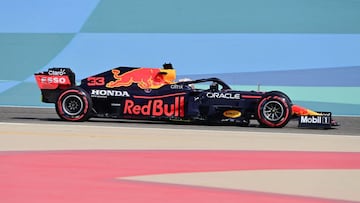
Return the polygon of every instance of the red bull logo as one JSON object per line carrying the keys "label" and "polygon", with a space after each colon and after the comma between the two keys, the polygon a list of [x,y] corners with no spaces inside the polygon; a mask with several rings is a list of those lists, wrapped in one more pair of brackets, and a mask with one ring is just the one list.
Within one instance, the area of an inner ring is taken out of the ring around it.
{"label": "red bull logo", "polygon": [[116,69],[112,70],[115,81],[111,81],[106,84],[106,87],[110,88],[121,87],[127,87],[135,83],[136,83],[139,88],[144,89],[156,89],[161,87],[166,84],[172,84],[175,79],[175,70],[171,69],[149,68],[138,68],[121,74],[120,70]]}
{"label": "red bull logo", "polygon": [[129,115],[133,115],[154,116],[162,116],[173,117],[171,116],[180,117],[184,117],[184,96],[176,96],[178,97],[174,97],[174,101],[171,103],[165,103],[164,100],[160,99],[148,100],[147,104],[141,105],[137,104],[132,100],[127,99],[125,102],[123,113]]}

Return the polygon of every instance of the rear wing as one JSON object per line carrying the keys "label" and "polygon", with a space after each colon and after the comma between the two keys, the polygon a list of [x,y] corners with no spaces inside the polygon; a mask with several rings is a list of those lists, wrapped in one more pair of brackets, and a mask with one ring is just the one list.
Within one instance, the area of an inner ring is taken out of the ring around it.
{"label": "rear wing", "polygon": [[34,74],[37,84],[42,94],[42,102],[49,103],[55,103],[58,96],[61,91],[68,88],[76,85],[75,78],[75,73],[69,68],[51,68],[47,71]]}

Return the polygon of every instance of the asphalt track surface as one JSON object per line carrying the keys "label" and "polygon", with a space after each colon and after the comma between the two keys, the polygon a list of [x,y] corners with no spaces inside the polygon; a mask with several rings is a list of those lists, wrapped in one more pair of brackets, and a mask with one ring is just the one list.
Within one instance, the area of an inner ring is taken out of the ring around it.
{"label": "asphalt track surface", "polygon": [[330,203],[335,202],[360,202],[360,137],[360,117],[334,117],[342,125],[333,129],[298,129],[295,120],[282,129],[258,128],[255,121],[251,127],[193,125],[187,124],[173,124],[161,122],[97,119],[79,123],[60,121],[53,108],[26,108],[0,107],[0,200],[5,203],[36,202],[41,203],[62,202],[125,202],[129,203],[146,202],[223,202],[227,203],[234,202],[295,202],[299,203],[318,202]]}
{"label": "asphalt track surface", "polygon": [[[256,121],[252,121],[250,127],[226,126],[195,125],[184,123],[172,123],[148,121],[138,121],[114,119],[105,119],[93,118],[86,122],[82,122],[81,125],[96,126],[111,126],[134,127],[148,128],[183,129],[195,129],[199,130],[203,129],[210,130],[237,131],[262,132],[297,133],[332,135],[353,135],[355,136],[360,135],[360,117],[355,117],[335,116],[334,119],[340,123],[340,126],[325,130],[323,129],[299,129],[297,126],[297,120],[293,120],[284,128],[277,129],[271,128],[259,128]],[[80,123],[71,123],[60,120],[56,113],[54,108],[30,108],[8,107],[0,107],[0,122],[23,123],[53,124],[60,124],[77,125]]]}

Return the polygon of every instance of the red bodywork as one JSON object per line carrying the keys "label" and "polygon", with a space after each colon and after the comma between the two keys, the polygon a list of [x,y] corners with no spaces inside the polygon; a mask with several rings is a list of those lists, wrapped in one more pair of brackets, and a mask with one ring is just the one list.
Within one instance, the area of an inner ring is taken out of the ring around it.
{"label": "red bodywork", "polygon": [[59,88],[60,89],[66,89],[72,86],[71,80],[70,80],[68,75],[57,76],[53,75],[43,74],[36,74],[35,77],[37,84],[40,89],[47,89],[54,90]]}

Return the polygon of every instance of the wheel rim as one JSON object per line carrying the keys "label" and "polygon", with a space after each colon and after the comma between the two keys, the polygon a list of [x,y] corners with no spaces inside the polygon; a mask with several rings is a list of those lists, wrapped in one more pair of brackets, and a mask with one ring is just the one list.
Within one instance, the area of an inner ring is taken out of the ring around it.
{"label": "wheel rim", "polygon": [[76,116],[80,114],[82,110],[84,105],[82,100],[79,96],[75,95],[70,95],[66,97],[65,98],[63,101],[62,107],[64,111],[67,115],[74,116]]}
{"label": "wheel rim", "polygon": [[280,121],[284,114],[284,108],[282,104],[281,106],[281,103],[277,101],[269,101],[264,105],[263,112],[264,117],[268,120],[272,122]]}

